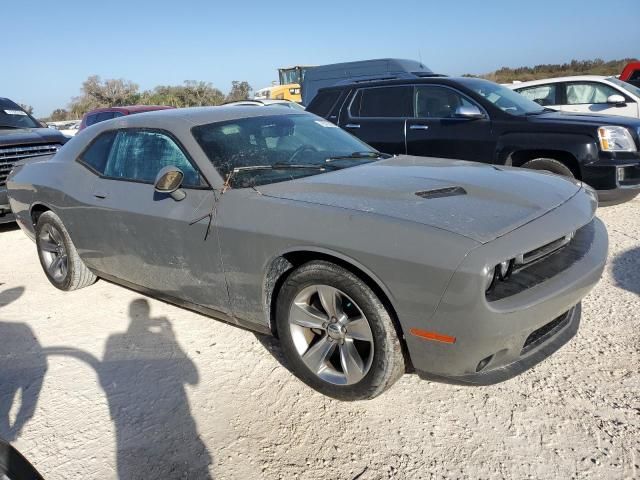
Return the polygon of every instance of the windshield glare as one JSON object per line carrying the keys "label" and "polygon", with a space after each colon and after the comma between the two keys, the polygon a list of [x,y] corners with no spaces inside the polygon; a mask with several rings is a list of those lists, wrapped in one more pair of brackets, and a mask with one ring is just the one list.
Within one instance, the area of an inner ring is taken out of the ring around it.
{"label": "windshield glare", "polygon": [[[376,160],[378,153],[372,148],[335,125],[317,116],[308,114],[293,114],[291,115],[275,115],[246,118],[197,126],[192,129],[193,135],[219,173],[232,187],[242,188],[288,180],[321,173],[338,168],[345,168]],[[310,168],[286,168],[269,170],[273,165],[278,166],[284,165],[309,166]],[[263,167],[263,169],[251,169],[246,167]],[[336,159],[328,163],[327,159]],[[233,171],[240,168],[246,170]]]}
{"label": "windshield glare", "polygon": [[611,77],[606,80],[620,87],[638,97],[640,97],[640,88],[637,87],[631,84],[614,77]]}
{"label": "windshield glare", "polygon": [[481,80],[467,81],[466,86],[505,112],[513,115],[520,116],[535,113],[540,113],[546,110],[533,101],[526,98],[520,94],[504,86],[487,81]]}
{"label": "windshield glare", "polygon": [[4,127],[17,128],[41,128],[41,125],[37,124],[26,112],[17,105],[12,102],[0,101],[0,128]]}

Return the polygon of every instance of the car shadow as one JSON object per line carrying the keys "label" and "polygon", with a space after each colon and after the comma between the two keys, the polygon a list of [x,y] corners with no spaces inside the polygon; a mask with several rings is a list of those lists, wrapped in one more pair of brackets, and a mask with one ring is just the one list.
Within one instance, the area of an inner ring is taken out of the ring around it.
{"label": "car shadow", "polygon": [[5,232],[18,230],[19,228],[16,222],[10,222],[6,223],[0,224],[0,234]]}
{"label": "car shadow", "polygon": [[618,286],[633,293],[640,294],[640,246],[626,251],[616,256],[613,261],[612,267],[612,271],[615,283]]}
{"label": "car shadow", "polygon": [[[15,322],[5,322],[0,319],[0,436],[8,441],[15,441],[19,436],[22,430],[34,414],[47,369],[47,358],[36,336],[27,324]],[[0,291],[0,309],[21,297],[24,292],[23,286]]]}

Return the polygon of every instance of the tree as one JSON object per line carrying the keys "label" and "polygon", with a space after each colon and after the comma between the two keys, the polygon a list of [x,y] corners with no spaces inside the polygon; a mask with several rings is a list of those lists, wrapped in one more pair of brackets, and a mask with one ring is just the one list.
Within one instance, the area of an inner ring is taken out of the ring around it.
{"label": "tree", "polygon": [[20,107],[30,115],[33,115],[33,107],[30,105],[24,104],[20,104]]}
{"label": "tree", "polygon": [[253,90],[249,83],[245,81],[241,81],[234,80],[232,83],[232,87],[230,93],[227,95],[226,102],[245,100],[249,98],[252,91]]}
{"label": "tree", "polygon": [[120,79],[107,79],[102,81],[98,75],[93,75],[83,82],[80,96],[73,98],[69,107],[74,116],[78,117],[90,110],[102,107],[119,106],[138,103],[140,96],[138,92],[138,85],[128,80]]}
{"label": "tree", "polygon": [[63,109],[55,109],[50,116],[49,120],[52,121],[62,121],[69,120],[70,118],[70,114],[67,110]]}

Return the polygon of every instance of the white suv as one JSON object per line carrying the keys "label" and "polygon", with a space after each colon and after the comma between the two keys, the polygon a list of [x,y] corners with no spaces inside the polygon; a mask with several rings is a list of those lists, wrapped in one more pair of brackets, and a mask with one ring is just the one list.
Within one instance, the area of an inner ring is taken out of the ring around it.
{"label": "white suv", "polygon": [[505,85],[541,105],[562,111],[574,113],[615,115],[640,118],[640,89],[615,77],[593,76],[572,76],[515,83]]}

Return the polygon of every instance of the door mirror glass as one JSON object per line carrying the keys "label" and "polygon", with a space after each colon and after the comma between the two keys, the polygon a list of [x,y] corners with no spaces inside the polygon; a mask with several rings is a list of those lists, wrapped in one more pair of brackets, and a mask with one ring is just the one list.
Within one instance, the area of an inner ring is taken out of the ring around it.
{"label": "door mirror glass", "polygon": [[455,113],[455,117],[459,118],[476,119],[484,118],[484,114],[482,112],[477,106],[473,105],[461,105],[456,108]]}
{"label": "door mirror glass", "polygon": [[625,99],[622,95],[614,94],[615,95],[610,95],[607,99],[607,103],[612,104],[622,104],[626,103]]}
{"label": "door mirror glass", "polygon": [[156,192],[169,194],[176,200],[182,200],[186,195],[180,188],[184,178],[183,172],[178,168],[174,166],[167,166],[160,170],[157,175],[154,185]]}

